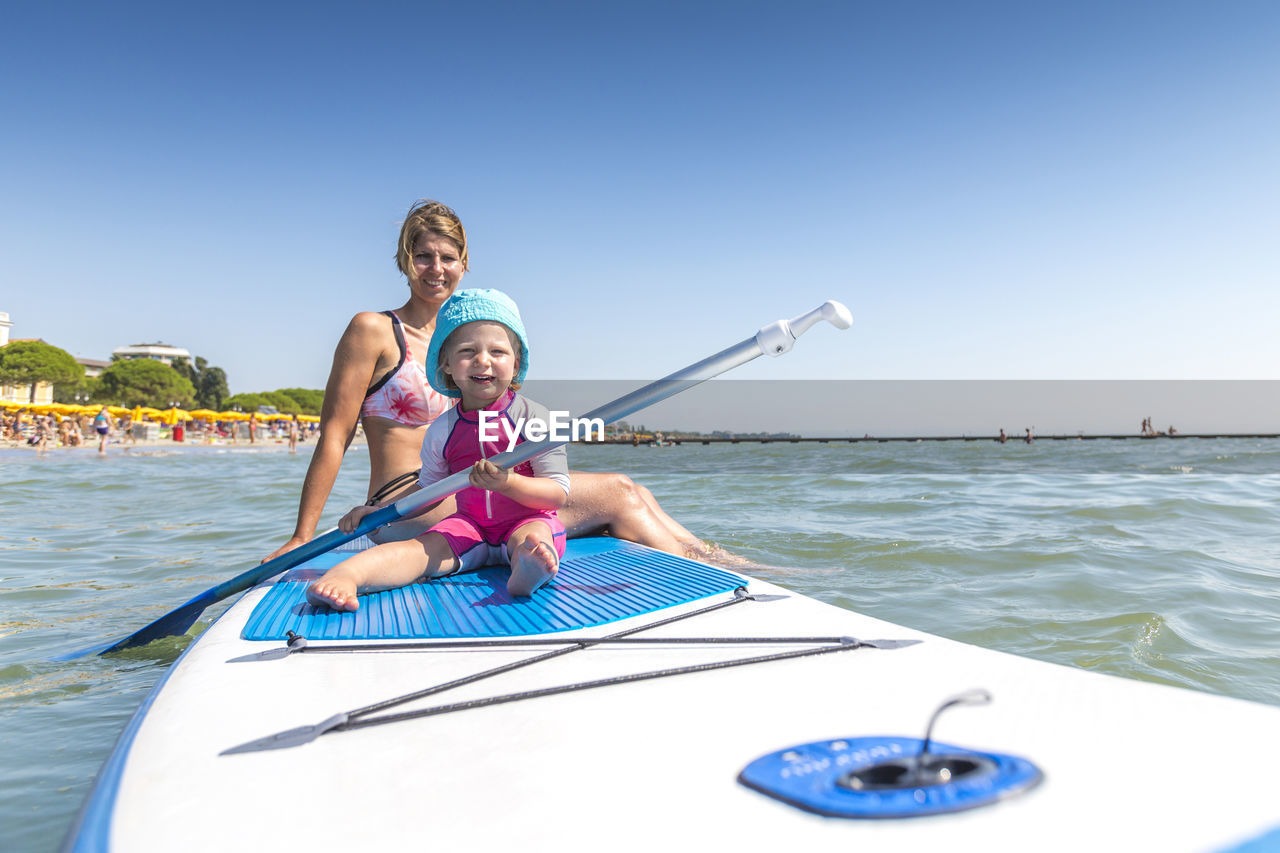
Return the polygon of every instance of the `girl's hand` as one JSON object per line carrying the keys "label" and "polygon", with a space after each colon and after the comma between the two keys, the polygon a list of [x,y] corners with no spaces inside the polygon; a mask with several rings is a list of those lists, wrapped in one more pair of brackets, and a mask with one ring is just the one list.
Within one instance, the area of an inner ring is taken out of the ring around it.
{"label": "girl's hand", "polygon": [[373,507],[362,505],[355,507],[341,518],[338,523],[338,527],[342,532],[347,533],[354,531],[365,516],[374,511],[378,507]]}
{"label": "girl's hand", "polygon": [[475,463],[471,471],[469,479],[472,486],[485,490],[502,493],[506,487],[509,479],[509,471],[498,467],[488,460],[480,460]]}

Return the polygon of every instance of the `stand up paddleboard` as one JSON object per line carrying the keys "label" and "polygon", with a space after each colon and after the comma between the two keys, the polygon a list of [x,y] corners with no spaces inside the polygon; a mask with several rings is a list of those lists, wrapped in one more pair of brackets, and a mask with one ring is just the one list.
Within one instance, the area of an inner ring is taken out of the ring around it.
{"label": "stand up paddleboard", "polygon": [[529,599],[510,599],[501,567],[361,597],[360,611],[339,614],[305,604],[305,583],[348,553],[328,553],[246,593],[187,649],[128,724],[66,841],[66,850],[89,851],[615,850],[1078,850],[1247,851],[1280,849],[1280,804],[1273,776],[1280,760],[1280,708],[1046,664],[955,642],[824,604],[759,580],[612,539],[571,540],[557,578]]}

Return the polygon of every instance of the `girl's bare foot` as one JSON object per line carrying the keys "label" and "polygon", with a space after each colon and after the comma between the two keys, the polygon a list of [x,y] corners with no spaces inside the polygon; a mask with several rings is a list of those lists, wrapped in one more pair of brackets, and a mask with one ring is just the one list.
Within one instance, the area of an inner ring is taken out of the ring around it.
{"label": "girl's bare foot", "polygon": [[513,596],[529,596],[553,578],[558,569],[558,558],[554,550],[545,543],[530,536],[517,549],[508,584],[508,591]]}
{"label": "girl's bare foot", "polygon": [[353,580],[342,576],[331,577],[329,572],[309,586],[306,592],[307,601],[314,606],[319,607],[323,606],[340,611],[354,611],[358,609],[357,586]]}

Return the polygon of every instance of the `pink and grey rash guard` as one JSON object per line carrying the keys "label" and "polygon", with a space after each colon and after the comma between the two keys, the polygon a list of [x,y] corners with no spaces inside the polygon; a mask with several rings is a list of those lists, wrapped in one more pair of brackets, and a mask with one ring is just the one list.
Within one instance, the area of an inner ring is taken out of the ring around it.
{"label": "pink and grey rash guard", "polygon": [[[497,433],[497,441],[481,442],[478,411],[463,411],[459,404],[431,422],[422,447],[420,483],[425,488],[454,473],[470,469],[477,460],[494,456],[506,450],[519,425],[527,424],[533,417],[549,424],[549,412],[545,407],[509,390],[505,395],[484,410],[501,414],[499,418],[488,417],[489,431]],[[456,495],[458,513],[465,515],[482,529],[509,530],[513,520],[542,517],[555,518],[555,512],[529,508],[503,495],[468,486]],[[569,494],[567,454],[563,445],[516,466],[513,470],[521,475],[544,477],[554,480]],[[523,444],[526,438],[521,433],[516,443]]]}

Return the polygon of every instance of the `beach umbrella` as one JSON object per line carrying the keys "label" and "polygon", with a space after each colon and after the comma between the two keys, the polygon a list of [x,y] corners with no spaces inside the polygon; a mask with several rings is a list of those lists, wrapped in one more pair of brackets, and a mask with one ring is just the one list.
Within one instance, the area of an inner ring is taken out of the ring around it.
{"label": "beach umbrella", "polygon": [[298,416],[299,420],[304,422],[317,423],[320,421],[320,417],[316,415],[311,415],[303,414]]}
{"label": "beach umbrella", "polygon": [[172,426],[181,421],[185,421],[190,419],[190,413],[184,410],[174,407],[160,412],[157,417],[161,422]]}
{"label": "beach umbrella", "polygon": [[232,411],[227,411],[218,413],[218,418],[222,420],[248,420],[249,416],[245,413]]}
{"label": "beach umbrella", "polygon": [[201,420],[215,420],[221,417],[220,413],[207,409],[198,409],[189,412],[190,418]]}

